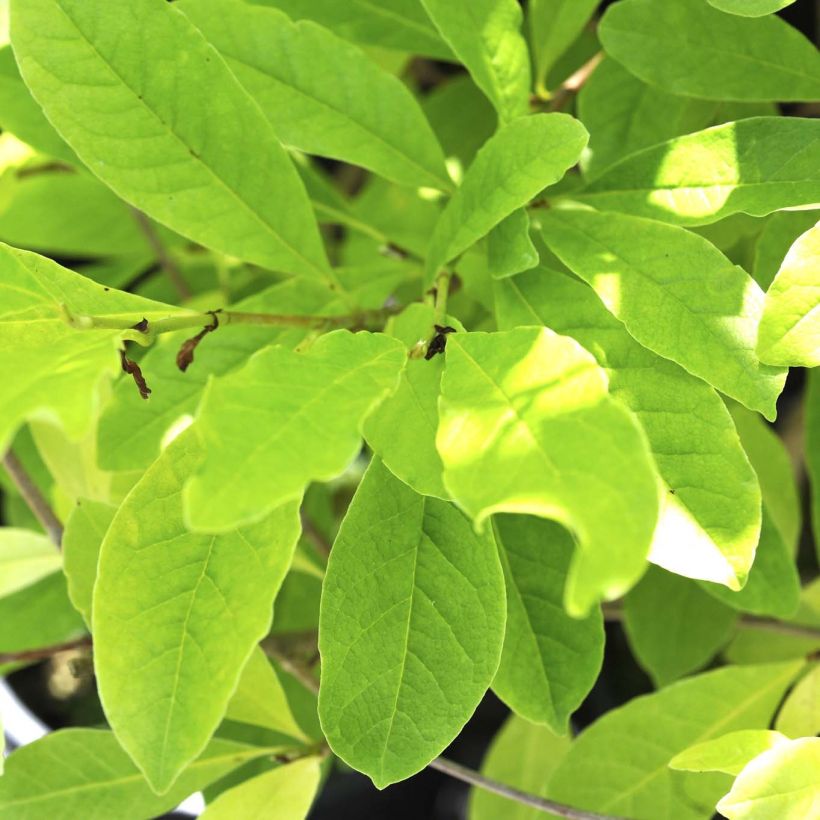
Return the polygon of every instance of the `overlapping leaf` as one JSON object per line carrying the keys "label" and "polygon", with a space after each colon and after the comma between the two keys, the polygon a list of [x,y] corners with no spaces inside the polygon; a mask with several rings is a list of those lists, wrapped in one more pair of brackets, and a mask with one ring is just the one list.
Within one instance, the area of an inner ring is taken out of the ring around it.
{"label": "overlapping leaf", "polygon": [[779,732],[762,729],[749,729],[736,731],[695,745],[683,751],[670,761],[670,768],[685,771],[718,771],[737,776],[748,762],[763,752],[788,742],[788,738]]}
{"label": "overlapping leaf", "polygon": [[0,597],[4,597],[29,586],[60,569],[62,562],[58,551],[48,538],[36,532],[5,527],[0,529]]}
{"label": "overlapping leaf", "polygon": [[707,0],[714,7],[725,12],[746,17],[755,17],[762,16],[774,13],[794,2],[794,0]]}

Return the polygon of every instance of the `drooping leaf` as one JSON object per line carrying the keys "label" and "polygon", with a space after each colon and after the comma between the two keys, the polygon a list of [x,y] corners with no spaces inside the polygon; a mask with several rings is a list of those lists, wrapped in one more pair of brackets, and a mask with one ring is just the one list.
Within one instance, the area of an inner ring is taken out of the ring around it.
{"label": "drooping leaf", "polygon": [[256,524],[220,535],[190,534],[183,523],[182,487],[203,455],[195,435],[190,430],[174,441],[140,480],[116,514],[102,544],[93,601],[95,663],[100,695],[109,722],[120,742],[158,793],[167,791],[184,768],[201,753],[219,723],[254,645],[267,633],[272,620],[272,603],[289,565],[300,529],[297,502],[285,503]]}
{"label": "drooping leaf", "polygon": [[820,365],[820,222],[799,238],[790,249],[767,293],[758,335],[757,352],[761,359],[770,364],[792,366],[814,367]]}
{"label": "drooping leaf", "polygon": [[[570,738],[557,735],[546,727],[531,723],[513,714],[509,717],[493,740],[482,763],[481,773],[487,777],[531,794],[545,796],[547,784],[552,772],[569,749],[571,744]],[[479,788],[474,788],[471,792],[468,814],[469,820],[497,820],[502,817],[506,820],[538,820],[552,816]]]}
{"label": "drooping leaf", "polygon": [[247,780],[223,793],[211,804],[201,816],[205,820],[234,820],[244,818],[274,816],[279,820],[305,820],[320,782],[320,762],[318,758],[310,757],[293,762]]}
{"label": "drooping leaf", "polygon": [[684,134],[699,130],[709,125],[717,107],[717,103],[673,95],[640,80],[610,58],[605,58],[596,68],[581,90],[578,99],[578,116],[590,134],[589,145],[582,159],[582,166],[587,177],[593,178],[617,161],[641,150]]}
{"label": "drooping leaf", "polygon": [[681,681],[653,694],[636,698],[598,720],[577,738],[551,778],[547,794],[551,798],[581,808],[629,817],[635,820],[702,820],[714,811],[714,804],[728,786],[726,779],[673,771],[667,765],[675,756],[692,745],[736,730],[765,728],[785,690],[801,669],[802,661],[781,664],[724,668]]}
{"label": "drooping leaf", "polygon": [[400,80],[381,69],[360,50],[310,20],[294,23],[283,13],[234,0],[197,0],[180,4],[185,13],[224,57],[231,69],[270,120],[278,137],[286,144],[310,154],[325,156],[360,165],[399,183],[416,187],[424,185],[447,190],[453,186],[445,170],[443,152],[412,94]]}
{"label": "drooping leaf", "polygon": [[151,0],[135,0],[124,10],[102,0],[15,0],[12,4],[12,40],[23,78],[55,127],[92,171],[127,201],[182,234],[213,249],[272,268],[327,279],[330,272],[310,204],[296,172],[267,120],[215,51],[178,8]]}
{"label": "drooping leaf", "polygon": [[3,275],[0,285],[0,385],[0,450],[4,450],[20,424],[28,419],[39,418],[55,421],[73,438],[79,437],[87,428],[100,400],[101,382],[122,369],[116,350],[124,331],[108,329],[75,329],[67,322],[65,310],[74,315],[102,314],[118,318],[135,317],[135,322],[167,315],[177,309],[147,299],[105,288],[40,256],[0,244]]}
{"label": "drooping leaf", "polygon": [[526,42],[521,32],[523,17],[520,5],[514,0],[421,0],[422,4],[443,38],[470,73],[474,81],[490,100],[498,112],[501,123],[506,123],[517,117],[527,113],[530,85],[530,62]]}
{"label": "drooping leaf", "polygon": [[607,169],[574,198],[601,210],[613,210],[682,225],[707,225],[735,213],[763,216],[783,208],[817,204],[820,181],[820,123],[811,119],[772,117],[756,117],[735,122],[730,122],[670,140],[644,149]]}
{"label": "drooping leaf", "polygon": [[195,427],[206,448],[204,463],[185,488],[186,516],[196,530],[219,531],[256,518],[287,500],[300,496],[309,481],[330,479],[341,473],[357,454],[361,443],[361,429],[367,415],[395,388],[407,355],[402,343],[383,334],[341,331],[324,334],[304,355],[277,345],[260,350],[240,369],[209,383],[199,408]]}
{"label": "drooping leaf", "polygon": [[795,0],[707,0],[709,4],[721,11],[746,17],[757,17],[772,14],[792,4]]}
{"label": "drooping leaf", "polygon": [[658,568],[651,567],[638,585],[631,590],[624,600],[624,626],[633,653],[659,688],[705,666],[729,639],[738,615],[729,607],[717,601],[691,581]]}
{"label": "drooping leaf", "polygon": [[798,237],[815,225],[820,214],[813,210],[783,211],[771,215],[766,221],[755,245],[752,275],[764,291],[768,289],[775,277],[787,253]]}
{"label": "drooping leaf", "polygon": [[753,759],[743,770],[735,781],[730,792],[717,804],[717,810],[729,820],[768,820],[773,817],[783,820],[804,820],[816,815],[820,800],[820,780],[817,775],[820,768],[820,738],[802,738],[777,746]]}
{"label": "drooping leaf", "polygon": [[417,773],[447,746],[469,719],[491,682],[499,663],[504,631],[505,603],[503,575],[492,534],[477,535],[466,517],[449,503],[421,496],[394,477],[378,460],[374,460],[360,485],[332,549],[323,591],[319,643],[323,663],[319,705],[322,727],[334,752],[355,768],[368,774],[379,788]]}
{"label": "drooping leaf", "polygon": [[785,700],[778,714],[775,725],[776,730],[792,738],[807,736],[816,736],[820,731],[820,666],[815,665],[797,684]]}
{"label": "drooping leaf", "polygon": [[509,332],[450,334],[439,403],[440,421],[436,444],[445,466],[444,483],[454,498],[479,524],[494,512],[527,513],[557,520],[576,534],[579,544],[569,568],[563,604],[572,616],[584,616],[597,600],[614,598],[624,593],[642,574],[657,516],[658,482],[645,439],[633,416],[607,396],[607,379],[591,355],[571,339],[537,328],[521,328]]}
{"label": "drooping leaf", "polygon": [[479,152],[465,176],[461,186],[453,196],[439,219],[431,240],[427,260],[428,277],[432,278],[441,266],[460,254],[485,235],[514,211],[525,205],[543,189],[559,180],[577,160],[586,143],[587,134],[579,122],[564,114],[542,114],[515,120],[498,131]]}
{"label": "drooping leaf", "polygon": [[528,324],[542,324],[574,338],[592,353],[609,376],[609,392],[635,414],[645,431],[657,468],[667,487],[649,559],[674,573],[740,587],[752,564],[761,526],[761,492],[725,406],[713,389],[678,366],[642,347],[631,337],[622,324],[609,313],[590,287],[558,272],[543,268],[502,282],[496,288],[496,317],[501,329]]}
{"label": "drooping leaf", "polygon": [[62,562],[59,552],[47,537],[33,531],[4,527],[0,531],[0,597],[5,597],[29,586],[60,569]]}
{"label": "drooping leaf", "polygon": [[583,701],[598,676],[603,658],[604,636],[602,615],[595,609],[587,618],[580,620],[568,616],[562,606],[564,586],[574,547],[570,534],[556,523],[523,516],[498,516],[495,521],[495,531],[507,589],[507,627],[501,660],[492,689],[519,715],[534,723],[545,724],[558,734],[566,733],[570,716]]}
{"label": "drooping leaf", "polygon": [[717,771],[737,776],[751,759],[768,750],[789,742],[788,738],[779,732],[762,729],[749,729],[736,731],[695,745],[686,749],[670,761],[670,767],[677,770],[698,772]]}
{"label": "drooping leaf", "polygon": [[54,732],[14,752],[8,759],[4,776],[0,780],[0,819],[19,820],[23,818],[91,818],[116,817],[120,820],[142,820],[147,816],[159,816],[170,810],[183,799],[246,762],[271,753],[271,749],[259,746],[250,746],[219,739],[212,740],[200,757],[184,771],[172,789],[158,797],[109,731],[73,728]]}
{"label": "drooping leaf", "polygon": [[487,237],[487,265],[492,278],[503,278],[535,268],[539,261],[538,252],[530,236],[530,220],[526,210],[522,208],[513,212],[492,229]]}
{"label": "drooping leaf", "polygon": [[763,309],[763,295],[756,283],[743,270],[735,266],[708,241],[681,228],[631,216],[577,210],[550,211],[542,216],[542,231],[548,246],[572,271],[590,284],[610,311],[623,322],[634,339],[656,353],[675,362],[723,392],[772,420],[776,414],[775,402],[785,383],[785,370],[760,363],[755,353],[758,326]]}
{"label": "drooping leaf", "polygon": [[752,19],[726,14],[712,7],[702,0],[624,0],[606,11],[599,27],[599,36],[606,52],[638,77],[671,93],[716,100],[779,101],[811,101],[820,98],[820,56],[812,44],[797,30],[775,16]]}

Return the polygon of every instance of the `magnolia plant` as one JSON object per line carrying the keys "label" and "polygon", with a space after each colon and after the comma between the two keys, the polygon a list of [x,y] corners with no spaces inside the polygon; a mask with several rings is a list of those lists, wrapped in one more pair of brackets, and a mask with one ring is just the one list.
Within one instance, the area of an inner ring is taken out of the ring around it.
{"label": "magnolia plant", "polygon": [[[106,725],[60,729],[10,754],[0,784],[0,819],[152,818],[204,788],[207,818],[304,818],[331,769],[345,763],[383,788],[431,767],[477,786],[468,809],[473,820],[554,815],[567,818],[802,820],[820,817],[820,582],[799,495],[806,487],[820,516],[820,376],[788,373],[820,364],[820,128],[820,57],[813,44],[775,12],[790,0],[620,0],[604,9],[593,0],[10,0],[8,34],[0,52],[0,420],[6,527],[0,530],[0,662],[5,673],[55,654],[91,662]],[[579,734],[572,717],[601,674],[606,620],[621,621],[633,655],[657,689],[600,716]],[[490,689],[512,710],[478,773],[442,756]]]}

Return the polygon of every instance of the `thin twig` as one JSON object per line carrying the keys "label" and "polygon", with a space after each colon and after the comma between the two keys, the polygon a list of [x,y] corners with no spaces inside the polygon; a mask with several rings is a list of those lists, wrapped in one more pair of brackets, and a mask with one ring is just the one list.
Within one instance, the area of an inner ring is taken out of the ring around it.
{"label": "thin twig", "polygon": [[131,208],[133,216],[143,234],[154,253],[161,268],[173,285],[181,299],[186,300],[192,297],[192,292],[184,278],[180,269],[169,253],[150,220],[143,212],[135,208]]}
{"label": "thin twig", "polygon": [[308,667],[282,648],[273,636],[269,636],[259,644],[267,656],[274,659],[285,671],[301,683],[307,689],[317,695],[319,691],[319,682]]}
{"label": "thin twig", "polygon": [[0,653],[0,665],[23,662],[33,661],[46,659],[65,651],[84,648],[90,648],[92,644],[92,640],[90,636],[84,636],[84,637],[62,643],[40,648],[16,652]]}
{"label": "thin twig", "polygon": [[559,111],[570,96],[578,93],[594,70],[603,58],[603,52],[598,52],[568,78],[567,78],[556,92],[550,101],[549,110],[551,112]]}
{"label": "thin twig", "polygon": [[623,818],[611,815],[605,815],[576,808],[528,793],[488,778],[473,770],[442,757],[438,757],[427,766],[464,782],[540,811],[571,820],[623,820]]}
{"label": "thin twig", "polygon": [[10,449],[3,458],[2,462],[12,481],[26,503],[59,551],[61,547],[63,527],[60,521],[28,473],[24,466]]}

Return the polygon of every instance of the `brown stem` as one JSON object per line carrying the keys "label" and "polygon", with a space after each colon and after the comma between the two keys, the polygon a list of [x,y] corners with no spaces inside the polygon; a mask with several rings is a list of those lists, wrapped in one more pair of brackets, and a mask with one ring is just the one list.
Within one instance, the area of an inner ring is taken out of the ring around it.
{"label": "brown stem", "polygon": [[564,82],[551,99],[548,110],[551,112],[559,111],[571,95],[578,93],[594,70],[603,58],[603,52],[598,52],[568,78]]}
{"label": "brown stem", "polygon": [[570,820],[623,820],[623,818],[582,810],[525,792],[484,776],[473,770],[442,757],[438,757],[429,763],[428,767],[436,770],[469,784],[545,813],[549,813]]}
{"label": "brown stem", "polygon": [[309,666],[285,648],[275,636],[270,636],[261,642],[261,646],[266,655],[274,660],[289,674],[300,682],[307,689],[316,695],[319,691],[319,682],[313,674]]}
{"label": "brown stem", "polygon": [[192,292],[184,278],[180,269],[167,250],[149,218],[142,212],[135,208],[131,209],[134,218],[148,243],[153,251],[162,270],[168,277],[182,300],[191,298]]}
{"label": "brown stem", "polygon": [[40,660],[49,658],[61,652],[77,649],[91,647],[93,641],[89,635],[84,637],[62,643],[41,648],[17,652],[0,653],[0,665],[23,662]]}
{"label": "brown stem", "polygon": [[2,462],[12,481],[26,503],[58,550],[61,546],[63,531],[63,526],[21,462],[10,449],[3,458]]}

